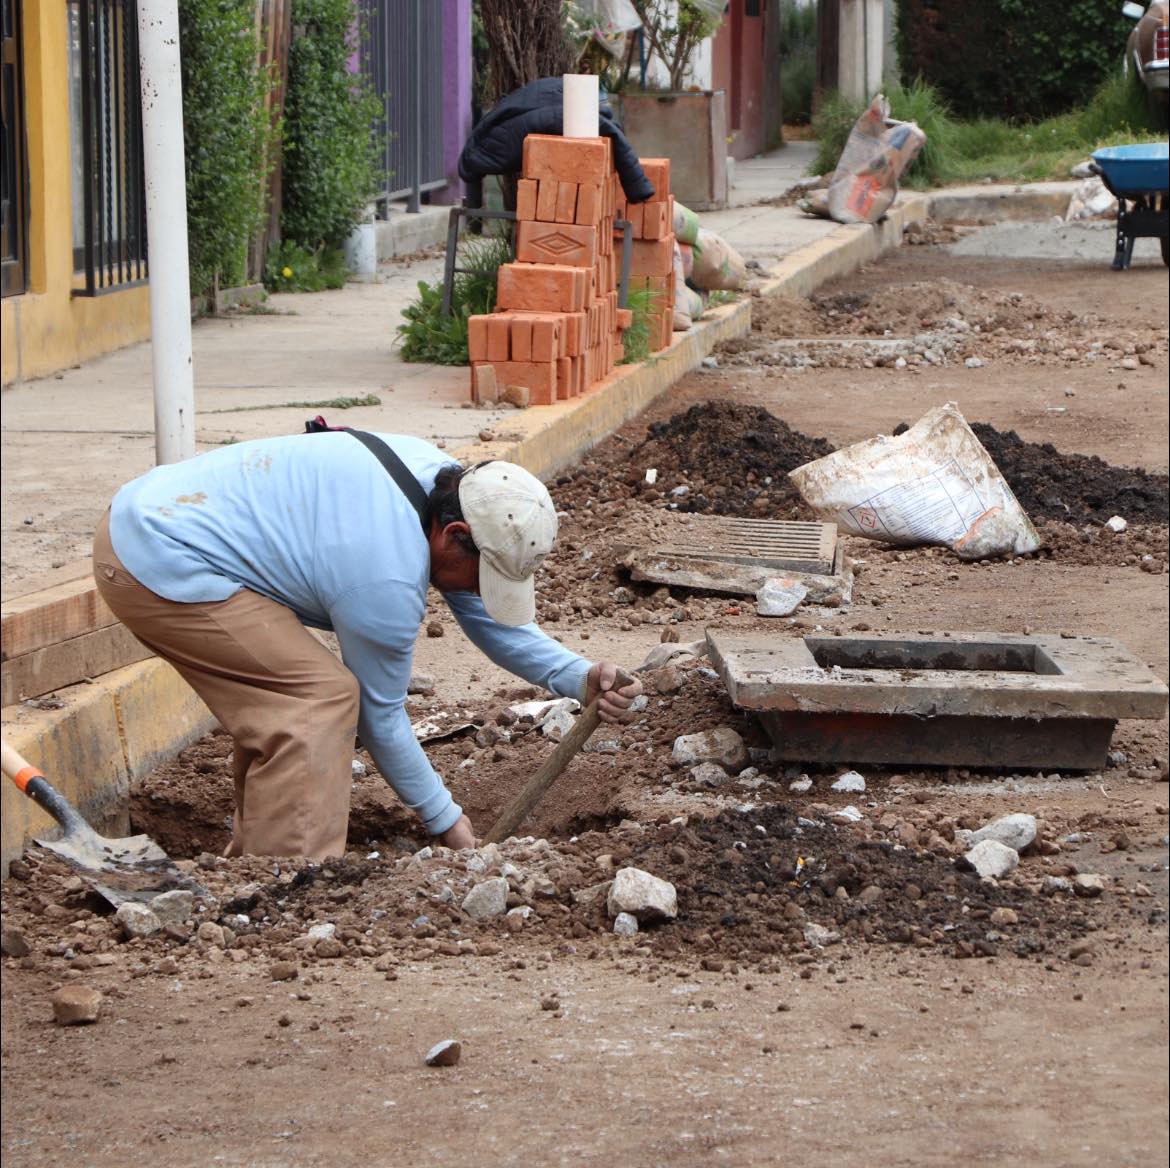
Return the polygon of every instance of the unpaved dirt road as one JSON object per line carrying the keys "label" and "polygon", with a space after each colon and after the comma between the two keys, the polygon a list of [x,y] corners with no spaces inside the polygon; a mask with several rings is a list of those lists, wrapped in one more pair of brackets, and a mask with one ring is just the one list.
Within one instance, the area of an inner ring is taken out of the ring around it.
{"label": "unpaved dirt road", "polygon": [[[727,724],[760,749],[761,730],[731,707],[699,657],[647,678],[651,705],[610,747],[579,756],[526,827],[548,843],[512,843],[486,866],[514,865],[510,902],[532,909],[526,920],[472,922],[458,907],[480,859],[413,853],[424,843],[375,775],[356,783],[349,858],[329,867],[215,859],[230,804],[227,740],[210,737],[135,792],[136,825],[157,835],[218,898],[206,912],[144,940],[124,942],[70,875],[34,855],[4,887],[4,923],[30,950],[6,959],[2,989],[5,1164],[327,1166],[465,1159],[485,1165],[1115,1165],[1163,1165],[1167,1152],[1167,723],[1121,722],[1111,766],[1089,776],[866,768],[867,792],[844,797],[827,790],[835,772],[810,770],[811,792],[790,794],[791,769],[765,762],[712,790],[669,762],[674,735]],[[943,551],[896,552],[851,542],[862,563],[853,606],[770,623],[725,597],[668,594],[622,579],[607,551],[667,500],[644,486],[645,459],[717,509],[762,496],[761,515],[791,505],[781,489],[744,472],[753,441],[780,455],[798,442],[750,414],[758,406],[803,434],[839,445],[889,430],[950,399],[972,420],[1124,467],[1166,472],[1167,285],[1163,269],[1114,273],[1103,263],[981,262],[925,246],[908,248],[807,304],[766,306],[756,335],[680,385],[553,489],[565,516],[558,552],[542,585],[542,621],[575,650],[637,664],[665,635],[687,644],[712,627],[772,635],[824,629],[1057,631],[1113,635],[1167,679],[1166,517],[1148,517],[1117,538],[1083,516],[1112,501],[1060,491],[1080,517],[1042,523],[1051,550],[1016,562],[964,565]],[[465,647],[439,604],[415,658],[436,692],[410,699],[416,716],[473,728],[428,748],[463,805],[484,828],[551,749],[538,731],[498,720],[523,690]],[[680,919],[620,940],[587,890],[626,863],[653,870],[679,887]],[[957,832],[1013,811],[1036,815],[1040,835],[1016,872],[992,888],[956,867]],[[57,1028],[46,1000],[54,987],[78,982],[104,991],[104,1015],[94,1027]],[[698,458],[677,427],[647,442],[647,427],[698,406],[711,443],[732,436],[723,464]],[[893,353],[852,342],[952,333],[945,363],[879,364]],[[448,1036],[465,1044],[457,1068],[425,1068],[424,1051]],[[1051,889],[1081,872],[1102,875],[1106,892],[1089,900]],[[850,340],[844,348],[774,343],[829,336]],[[854,827],[832,817],[849,801],[865,815]],[[311,925],[335,924],[329,943],[306,939]]]}

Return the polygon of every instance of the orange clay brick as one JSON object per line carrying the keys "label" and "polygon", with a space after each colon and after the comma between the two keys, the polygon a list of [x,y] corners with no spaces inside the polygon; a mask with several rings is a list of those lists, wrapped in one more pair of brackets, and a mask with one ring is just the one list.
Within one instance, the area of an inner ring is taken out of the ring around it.
{"label": "orange clay brick", "polygon": [[566,326],[565,331],[565,343],[566,355],[573,357],[579,357],[584,349],[584,332],[586,317],[584,312],[565,313]]}
{"label": "orange clay brick", "polygon": [[532,317],[526,314],[507,314],[510,318],[510,358],[514,361],[526,362],[538,358],[533,356],[533,346],[534,324]]}
{"label": "orange clay brick", "polygon": [[510,356],[509,337],[509,331],[510,321],[506,315],[494,314],[488,320],[487,359],[492,362],[508,361]]}
{"label": "orange clay brick", "polygon": [[533,318],[531,340],[532,360],[537,361],[555,360],[560,354],[560,335],[561,331],[560,322],[551,314]]}
{"label": "orange clay brick", "polygon": [[652,277],[664,277],[671,273],[673,266],[673,255],[674,237],[672,233],[660,240],[633,240],[630,267],[631,275],[644,275]]}
{"label": "orange clay brick", "polygon": [[618,308],[616,311],[616,326],[619,330],[623,330],[627,329],[631,326],[633,318],[633,311],[628,308]]}
{"label": "orange clay brick", "polygon": [[555,361],[539,362],[523,362],[508,361],[493,364],[497,384],[507,387],[512,385],[525,386],[529,391],[530,404],[550,404],[556,400],[556,365]]}
{"label": "orange clay brick", "polygon": [[576,208],[578,193],[578,183],[560,182],[558,186],[558,193],[555,214],[555,222],[569,224],[575,223]]}
{"label": "orange clay brick", "polygon": [[535,220],[537,216],[538,183],[534,180],[526,179],[519,179],[517,186],[516,213],[518,220]]}
{"label": "orange clay brick", "polygon": [[598,226],[602,218],[601,197],[601,185],[593,183],[581,183],[578,188],[576,208],[574,221],[578,224],[593,226]]}
{"label": "orange clay brick", "polygon": [[597,228],[566,223],[548,224],[541,222],[522,222],[518,224],[516,258],[523,263],[536,263],[566,265],[577,267],[591,267],[597,258]]}
{"label": "orange clay brick", "polygon": [[559,400],[565,400],[573,396],[572,387],[572,376],[571,359],[567,357],[558,358],[556,363],[557,371],[557,395]]}
{"label": "orange clay brick", "polygon": [[556,215],[556,204],[559,192],[559,182],[554,179],[547,179],[539,182],[535,219],[544,222],[554,222]]}
{"label": "orange clay brick", "polygon": [[624,218],[631,223],[632,238],[637,239],[641,238],[643,225],[644,209],[645,204],[628,204],[625,209]]}
{"label": "orange clay brick", "polygon": [[497,402],[499,392],[494,367],[488,363],[473,363],[470,370],[470,392],[471,400],[477,404],[492,404]]}
{"label": "orange clay brick", "polygon": [[641,238],[648,240],[659,240],[665,237],[671,230],[672,226],[669,216],[669,201],[654,201],[643,205],[643,224]]}
{"label": "orange clay brick", "polygon": [[546,264],[510,263],[499,267],[497,278],[497,307],[502,310],[511,309],[550,312],[574,312],[583,310],[585,292],[584,271],[570,266]]}
{"label": "orange clay brick", "polygon": [[666,200],[670,193],[670,158],[640,158],[639,161],[644,172],[655,188],[654,199],[661,201]]}
{"label": "orange clay brick", "polygon": [[599,182],[606,177],[610,164],[610,147],[607,138],[565,138],[559,135],[544,135],[530,134],[525,138],[523,146],[523,177],[538,179],[554,179],[561,182]]}
{"label": "orange clay brick", "polygon": [[488,344],[488,327],[489,315],[474,315],[468,318],[468,341],[469,361],[474,362],[487,360]]}
{"label": "orange clay brick", "polygon": [[589,295],[589,272],[583,268],[573,268],[573,272],[575,307],[571,310],[580,311],[585,308]]}

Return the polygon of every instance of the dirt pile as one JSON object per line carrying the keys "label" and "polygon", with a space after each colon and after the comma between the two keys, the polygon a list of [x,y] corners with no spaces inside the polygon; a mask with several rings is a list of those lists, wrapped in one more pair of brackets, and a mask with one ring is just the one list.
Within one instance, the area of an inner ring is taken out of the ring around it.
{"label": "dirt pile", "polygon": [[1115,515],[1133,523],[1166,524],[1170,515],[1170,478],[1164,474],[1152,474],[1143,470],[1114,467],[1095,456],[1063,453],[1050,443],[1026,443],[1015,431],[1001,431],[986,423],[974,422],[972,428],[1011,487],[1018,500],[1033,519],[1049,519],[1077,523],[1101,523]]}
{"label": "dirt pile", "polygon": [[726,342],[718,351],[721,362],[732,367],[770,366],[799,369],[836,368],[927,368],[967,362],[1060,365],[1102,364],[1115,371],[1153,364],[1168,348],[1164,329],[1136,323],[1122,329],[1093,312],[1054,307],[1023,292],[984,289],[943,278],[888,285],[880,288],[827,292],[804,299],[762,298],[753,303],[752,334]]}

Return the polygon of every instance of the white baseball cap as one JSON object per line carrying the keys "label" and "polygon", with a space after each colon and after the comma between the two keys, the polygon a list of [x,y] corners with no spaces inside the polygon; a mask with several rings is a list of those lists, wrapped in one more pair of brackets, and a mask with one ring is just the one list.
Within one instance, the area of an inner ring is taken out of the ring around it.
{"label": "white baseball cap", "polygon": [[459,480],[459,497],[463,514],[480,554],[479,582],[480,594],[489,615],[500,623],[515,627],[535,620],[535,571],[553,547],[558,525],[554,504],[544,484],[520,466],[504,461],[491,461],[469,468]]}

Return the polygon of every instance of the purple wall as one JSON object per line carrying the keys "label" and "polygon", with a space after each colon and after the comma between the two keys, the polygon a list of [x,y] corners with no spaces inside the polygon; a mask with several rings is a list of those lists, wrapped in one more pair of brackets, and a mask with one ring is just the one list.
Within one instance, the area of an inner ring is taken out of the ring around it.
{"label": "purple wall", "polygon": [[471,87],[472,73],[471,12],[472,0],[441,0],[445,64],[442,93],[443,109],[443,153],[446,173],[451,180],[448,186],[432,192],[430,198],[431,203],[452,204],[459,202],[464,193],[464,186],[457,176],[458,157],[471,130]]}

